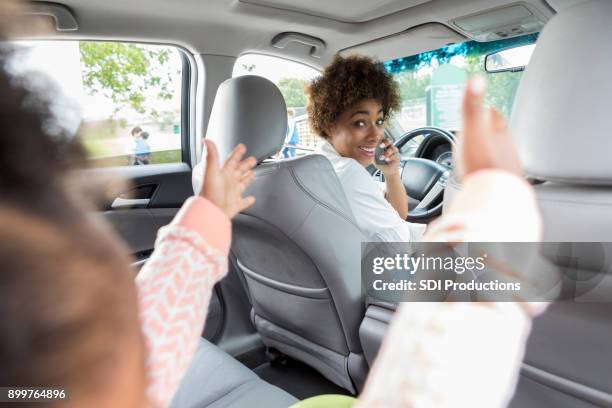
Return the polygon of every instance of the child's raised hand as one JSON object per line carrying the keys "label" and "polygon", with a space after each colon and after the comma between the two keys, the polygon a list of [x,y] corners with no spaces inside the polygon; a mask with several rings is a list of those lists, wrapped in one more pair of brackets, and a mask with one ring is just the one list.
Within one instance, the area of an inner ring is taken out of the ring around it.
{"label": "child's raised hand", "polygon": [[254,176],[252,170],[256,164],[256,160],[253,156],[243,160],[242,158],[246,151],[246,147],[242,144],[237,145],[225,161],[221,168],[219,164],[219,157],[215,144],[209,140],[205,140],[207,151],[207,157],[205,173],[203,184],[200,195],[206,198],[219,207],[230,219],[243,210],[251,206],[255,201],[255,196],[241,197],[244,191],[252,181]]}
{"label": "child's raised hand", "polygon": [[494,108],[485,108],[484,103],[486,84],[484,78],[478,76],[472,78],[468,81],[462,107],[463,115],[463,128],[457,146],[456,156],[457,160],[458,173],[461,178],[482,169],[498,169],[505,170],[520,176],[523,174],[517,152],[506,126],[505,118]]}

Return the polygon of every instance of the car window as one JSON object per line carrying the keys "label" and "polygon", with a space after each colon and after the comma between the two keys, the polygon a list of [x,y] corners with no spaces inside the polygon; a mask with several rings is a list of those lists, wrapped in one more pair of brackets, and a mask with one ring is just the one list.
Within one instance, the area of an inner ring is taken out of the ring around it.
{"label": "car window", "polygon": [[[537,40],[537,34],[484,43],[473,41],[451,45],[435,50],[384,62],[385,68],[391,73],[398,84],[402,103],[401,109],[388,124],[388,129],[395,138],[411,130],[426,126],[437,126],[454,132],[460,129],[461,125],[460,107],[465,83],[470,75],[477,74],[484,75],[488,83],[486,103],[496,108],[508,118],[511,112],[519,82],[523,71],[515,72],[510,71],[486,74],[484,63],[486,55],[506,48],[533,43]],[[405,145],[401,152],[402,156],[411,156],[424,137],[420,136]]]}
{"label": "car window", "polygon": [[180,162],[182,158],[181,94],[183,65],[181,52],[176,47],[115,42],[72,41],[29,41],[16,43],[21,52],[13,65],[18,73],[32,75],[43,72],[46,78],[50,78],[55,88],[53,97],[56,113],[63,126],[76,133],[85,146],[91,166],[126,166]]}
{"label": "car window", "polygon": [[233,77],[244,75],[256,75],[264,77],[275,83],[280,90],[285,100],[287,107],[288,125],[284,148],[275,158],[290,158],[304,155],[313,151],[321,137],[310,131],[306,109],[306,96],[304,90],[309,81],[320,75],[319,71],[302,64],[277,57],[255,54],[246,54],[238,58],[234,66]]}

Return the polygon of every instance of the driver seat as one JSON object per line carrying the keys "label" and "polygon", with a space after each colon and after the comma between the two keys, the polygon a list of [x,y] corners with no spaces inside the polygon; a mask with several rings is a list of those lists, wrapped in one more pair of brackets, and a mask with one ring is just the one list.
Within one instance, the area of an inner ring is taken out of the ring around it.
{"label": "driver seat", "polygon": [[[219,86],[213,107],[207,133],[217,146],[221,157],[225,157],[239,143],[245,143],[249,154],[255,156],[259,164],[254,170],[255,178],[247,193],[256,196],[256,203],[234,219],[230,260],[242,275],[252,307],[251,318],[265,345],[313,367],[329,380],[353,393],[361,389],[368,371],[358,335],[359,326],[365,313],[364,300],[361,288],[360,251],[355,251],[366,238],[358,228],[342,187],[330,162],[322,155],[312,155],[290,160],[266,162],[268,158],[282,150],[286,129],[286,107],[282,95],[273,83],[258,76],[244,76],[227,80]],[[194,179],[201,179],[202,170],[200,164],[194,168]],[[194,180],[194,186],[200,186],[199,180]]]}

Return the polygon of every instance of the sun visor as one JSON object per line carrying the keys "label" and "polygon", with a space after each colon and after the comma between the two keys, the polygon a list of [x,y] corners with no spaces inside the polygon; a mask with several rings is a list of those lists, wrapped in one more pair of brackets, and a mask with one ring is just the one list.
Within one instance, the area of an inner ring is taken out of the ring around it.
{"label": "sun visor", "polygon": [[386,61],[437,49],[449,44],[463,42],[468,39],[442,24],[436,23],[427,23],[396,34],[353,46],[340,51],[341,56],[356,54],[366,55],[382,61]]}

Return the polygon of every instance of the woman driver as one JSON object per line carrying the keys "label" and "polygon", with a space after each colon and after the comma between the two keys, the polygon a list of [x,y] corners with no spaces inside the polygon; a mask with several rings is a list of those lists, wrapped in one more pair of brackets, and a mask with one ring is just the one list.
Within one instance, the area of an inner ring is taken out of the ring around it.
{"label": "woman driver", "polygon": [[[399,93],[392,77],[382,65],[369,58],[361,56],[342,57],[337,55],[320,77],[313,80],[307,88],[308,100],[307,109],[311,128],[326,140],[316,152],[323,155],[330,160],[342,185],[358,225],[370,240],[391,242],[402,241],[406,242],[419,240],[425,229],[425,225],[409,223],[405,221],[408,211],[408,199],[400,175],[400,159],[398,149],[384,138],[385,123],[391,114],[400,107]],[[384,185],[375,181],[365,168],[375,163],[375,149],[378,144],[386,148],[384,155],[385,165],[375,164],[385,177]]]}

